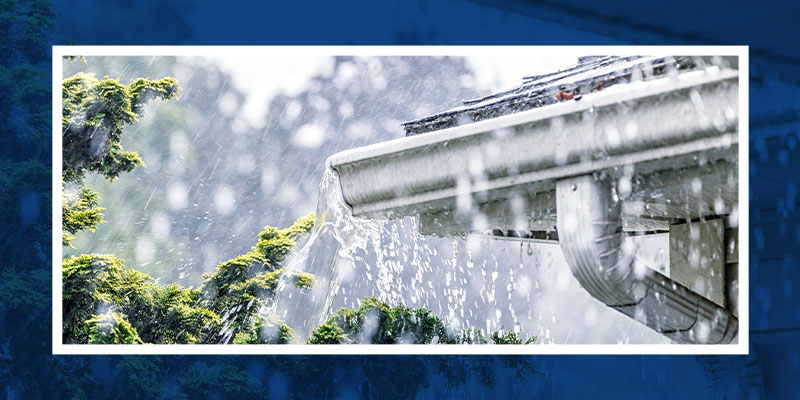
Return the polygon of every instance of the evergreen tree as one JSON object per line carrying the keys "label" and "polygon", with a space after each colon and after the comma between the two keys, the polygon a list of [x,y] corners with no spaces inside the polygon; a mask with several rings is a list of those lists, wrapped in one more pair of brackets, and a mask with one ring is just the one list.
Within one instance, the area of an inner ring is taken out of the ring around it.
{"label": "evergreen tree", "polygon": [[94,340],[113,340],[96,334],[97,326],[102,323],[104,327],[126,325],[145,343],[228,343],[232,341],[239,343],[290,343],[293,339],[291,329],[281,322],[267,319],[258,315],[258,311],[274,297],[274,292],[283,269],[279,265],[294,248],[296,239],[310,230],[313,225],[314,215],[309,215],[283,231],[268,226],[261,235],[259,241],[248,254],[221,263],[215,273],[204,276],[205,283],[201,289],[184,288],[177,285],[159,286],[147,275],[123,265],[123,261],[113,256],[95,254],[67,257],[63,264],[63,302],[64,318],[63,339],[65,343],[90,343]]}
{"label": "evergreen tree", "polygon": [[138,120],[146,103],[153,99],[168,100],[178,96],[179,83],[173,78],[165,78],[158,80],[139,78],[126,85],[122,85],[119,80],[104,77],[101,81],[90,75],[79,73],[64,80],[62,87],[62,149],[63,176],[65,181],[81,183],[88,171],[99,173],[112,182],[121,174],[143,164],[142,160],[137,153],[124,151],[120,143],[124,128]]}
{"label": "evergreen tree", "polygon": [[0,137],[0,217],[0,245],[3,249],[3,261],[0,266],[0,384],[6,396],[33,394],[42,387],[40,382],[55,380],[58,375],[57,364],[52,357],[49,342],[51,331],[51,295],[52,271],[50,246],[51,236],[51,169],[51,73],[49,69],[49,37],[53,25],[51,12],[44,1],[28,1],[2,0],[0,4],[0,90],[0,118],[3,122],[3,131]]}
{"label": "evergreen tree", "polygon": [[142,340],[138,335],[136,330],[121,314],[114,312],[110,312],[97,316],[85,322],[90,325],[89,344],[141,344]]}
{"label": "evergreen tree", "polygon": [[[352,382],[374,397],[383,393],[398,393],[412,397],[444,371],[477,371],[476,364],[484,364],[489,374],[500,362],[498,358],[462,358],[443,364],[443,358],[407,357],[386,362],[386,358],[341,357],[322,360],[317,357],[276,357],[54,356],[51,352],[51,285],[52,281],[50,208],[51,198],[51,77],[49,51],[53,25],[51,12],[44,1],[0,0],[0,85],[0,115],[6,128],[0,139],[0,205],[4,212],[0,216],[0,243],[4,244],[6,262],[0,268],[0,383],[8,398],[128,398],[133,399],[214,397],[263,398],[274,376],[285,376],[286,392],[298,398],[335,394],[333,382]],[[112,214],[124,208],[108,202],[108,196],[103,196],[106,218],[113,222]],[[180,13],[158,14],[173,27]],[[127,125],[127,132],[137,132],[148,124]],[[386,374],[397,377],[397,384],[381,378]],[[71,7],[73,12],[86,13],[84,8]],[[131,30],[131,35],[141,36],[141,31]],[[89,68],[76,62],[74,68]],[[76,247],[86,251],[86,246],[76,243]],[[185,24],[179,21],[177,25],[185,31]],[[90,204],[84,211],[100,206]],[[228,121],[215,121],[216,127]],[[131,197],[132,203],[143,199]]]}
{"label": "evergreen tree", "polygon": [[98,206],[99,195],[89,187],[84,187],[76,192],[68,192],[62,183],[62,225],[63,231],[62,242],[62,246],[70,246],[77,232],[84,230],[95,232],[98,224],[106,222],[103,219],[102,208]]}
{"label": "evergreen tree", "polygon": [[329,318],[327,322],[313,331],[306,344],[395,344],[399,343],[414,344],[430,344],[434,343],[447,344],[532,344],[537,338],[533,336],[523,342],[513,331],[495,331],[490,335],[491,342],[486,339],[482,331],[473,329],[466,329],[456,332],[448,328],[443,321],[429,310],[422,308],[414,309],[401,305],[393,307],[373,297],[363,300],[356,310],[342,308]]}
{"label": "evergreen tree", "polygon": [[[404,136],[401,122],[461,104],[461,100],[478,95],[472,87],[464,84],[471,73],[463,58],[397,57],[379,58],[337,57],[332,60],[332,71],[313,76],[304,91],[294,94],[279,93],[265,106],[263,121],[253,122],[244,112],[248,95],[234,85],[235,77],[215,63],[203,59],[171,57],[88,57],[86,66],[78,62],[63,65],[67,76],[84,71],[128,81],[141,76],[175,76],[183,87],[180,100],[150,108],[147,118],[128,127],[124,147],[135,148],[149,168],[139,168],[111,183],[99,176],[87,176],[86,183],[102,194],[106,224],[99,226],[96,234],[76,237],[75,246],[86,251],[103,252],[107,242],[115,245],[115,254],[162,282],[198,287],[203,284],[202,273],[212,272],[220,260],[248,252],[250,239],[260,233],[267,221],[273,226],[286,226],[314,209],[319,179],[323,174],[326,157],[336,152]],[[306,131],[323,132],[318,142],[310,143],[299,140]],[[232,199],[230,208],[218,207],[218,200],[225,197]],[[157,238],[151,233],[156,225],[169,227]]]}
{"label": "evergreen tree", "polygon": [[[310,215],[299,219],[289,228],[281,230],[269,227],[260,233],[258,243],[247,253],[219,264],[214,272],[203,275],[203,284],[198,290],[174,285],[160,286],[148,275],[124,266],[121,259],[108,255],[86,254],[63,259],[64,295],[63,301],[64,317],[63,340],[68,343],[107,342],[184,343],[288,343],[295,339],[290,327],[279,321],[260,316],[258,312],[271,302],[282,271],[281,263],[296,246],[296,241],[313,227],[314,217]],[[127,86],[106,76],[101,81],[89,74],[77,73],[62,82],[63,181],[80,185],[88,172],[95,172],[110,181],[144,163],[138,153],[125,151],[121,145],[125,128],[137,122],[147,102],[153,99],[168,100],[178,96],[179,84],[173,77],[154,80],[135,78]],[[309,343],[433,343],[487,343],[481,331],[467,331],[456,334],[447,333],[444,323],[428,310],[393,307],[370,297],[355,312],[343,308],[312,334]],[[97,193],[85,186],[71,192],[63,186],[63,245],[70,245],[77,232],[84,229],[94,232],[103,219]],[[495,343],[519,343],[512,331],[501,336],[496,331],[491,338]],[[309,273],[291,277],[297,287],[310,287],[314,279]],[[308,95],[308,100],[319,108],[324,99],[318,95]],[[354,61],[342,61],[344,66]]]}

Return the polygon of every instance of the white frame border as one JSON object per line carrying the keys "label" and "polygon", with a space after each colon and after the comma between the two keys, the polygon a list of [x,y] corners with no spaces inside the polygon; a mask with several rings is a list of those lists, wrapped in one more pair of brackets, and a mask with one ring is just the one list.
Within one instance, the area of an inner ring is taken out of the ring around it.
{"label": "white frame border", "polygon": [[[52,151],[52,214],[53,222],[52,243],[53,281],[52,346],[53,354],[233,354],[283,355],[296,354],[341,355],[431,354],[446,355],[467,354],[474,355],[635,354],[688,355],[711,354],[748,354],[749,348],[749,132],[749,46],[53,46],[52,107],[53,134]],[[637,55],[656,55],[739,56],[739,278],[739,331],[737,344],[723,345],[669,344],[595,344],[501,345],[316,345],[294,344],[285,345],[161,344],[131,345],[62,344],[62,268],[63,248],[60,244],[62,235],[61,177],[62,173],[61,94],[63,56],[249,56],[257,52],[274,56],[328,56],[343,55],[366,56],[507,56],[520,55],[524,50],[545,56],[574,56],[592,54]]]}

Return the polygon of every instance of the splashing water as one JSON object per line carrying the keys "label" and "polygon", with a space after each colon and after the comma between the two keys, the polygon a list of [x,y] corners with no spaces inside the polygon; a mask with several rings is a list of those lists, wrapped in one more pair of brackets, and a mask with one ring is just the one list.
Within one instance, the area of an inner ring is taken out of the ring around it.
{"label": "splashing water", "polygon": [[[462,282],[455,283],[459,239],[447,239],[423,236],[416,232],[414,219],[409,217],[390,221],[357,218],[353,216],[341,197],[338,177],[334,171],[327,170],[320,185],[315,226],[309,239],[288,263],[279,283],[276,300],[266,313],[278,316],[294,329],[300,338],[304,339],[340,307],[356,308],[362,298],[373,296],[392,305],[404,304],[409,306],[430,308],[438,315],[451,318],[450,324],[457,323],[455,316],[465,297]],[[304,273],[312,274],[314,278],[310,287],[302,287],[295,284],[297,277]],[[441,290],[432,283],[440,280],[443,274],[446,290]],[[441,300],[447,300],[443,306]]]}
{"label": "splashing water", "polygon": [[[329,316],[341,307],[355,309],[363,298],[373,296],[394,306],[401,304],[416,308],[428,308],[441,317],[454,329],[466,328],[464,311],[469,287],[465,269],[468,256],[461,238],[443,238],[423,236],[417,232],[415,219],[410,217],[393,220],[378,220],[353,217],[341,197],[338,178],[335,172],[329,170],[324,175],[320,188],[316,223],[311,237],[289,262],[278,286],[277,299],[267,313],[280,317],[303,339],[307,338],[312,330],[326,321]],[[313,274],[314,278],[311,287],[300,287],[294,284],[297,276],[303,273]],[[481,304],[492,301],[494,296],[483,297]],[[495,271],[498,264],[494,263],[490,268]],[[471,315],[478,317],[474,310]]]}
{"label": "splashing water", "polygon": [[[327,169],[320,185],[315,224],[311,235],[303,247],[288,261],[277,287],[277,297],[266,313],[280,316],[302,339],[307,338],[312,330],[323,322],[330,310],[341,279],[342,267],[337,265],[337,261],[342,264],[351,259],[348,252],[348,243],[359,236],[353,234],[356,220],[348,217],[349,213],[339,193],[335,188],[338,184],[338,178],[333,171]],[[303,273],[308,273],[314,275],[310,287],[295,285],[295,278]]]}
{"label": "splashing water", "polygon": [[[416,219],[412,217],[392,220],[354,218],[342,198],[337,173],[327,169],[320,185],[315,226],[305,244],[289,259],[279,282],[275,301],[260,312],[266,316],[275,315],[291,327],[302,341],[338,309],[343,307],[355,309],[364,298],[373,296],[393,307],[401,304],[414,308],[428,308],[453,329],[475,328],[488,332],[500,329],[522,332],[526,336],[539,335],[538,343],[584,343],[588,337],[574,332],[600,331],[607,333],[589,340],[613,343],[622,336],[631,342],[656,343],[665,340],[643,327],[633,326],[622,316],[604,313],[603,307],[588,295],[571,276],[558,246],[500,241],[470,236],[466,238],[445,238],[423,235],[418,232]],[[303,273],[314,275],[310,287],[296,284]],[[582,310],[579,318],[562,318],[575,313],[576,306]],[[602,317],[585,318],[583,314]]]}

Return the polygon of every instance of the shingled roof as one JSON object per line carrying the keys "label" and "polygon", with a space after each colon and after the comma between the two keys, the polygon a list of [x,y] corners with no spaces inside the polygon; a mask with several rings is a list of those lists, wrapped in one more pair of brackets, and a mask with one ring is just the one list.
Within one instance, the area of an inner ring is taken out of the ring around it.
{"label": "shingled roof", "polygon": [[476,99],[464,101],[462,106],[413,121],[403,123],[407,136],[431,132],[523,111],[565,101],[580,101],[583,95],[616,85],[638,80],[648,80],[687,70],[699,68],[698,58],[692,57],[607,56],[588,56],[579,58],[577,64],[563,70],[541,75],[523,77],[523,83],[511,89]]}

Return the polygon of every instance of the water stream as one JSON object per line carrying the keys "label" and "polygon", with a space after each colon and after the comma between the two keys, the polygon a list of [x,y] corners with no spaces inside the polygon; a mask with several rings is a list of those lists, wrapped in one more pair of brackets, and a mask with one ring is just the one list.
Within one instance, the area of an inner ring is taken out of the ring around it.
{"label": "water stream", "polygon": [[[537,244],[493,240],[470,236],[466,238],[444,238],[420,235],[414,218],[379,220],[356,218],[342,200],[337,174],[328,169],[320,184],[316,223],[311,235],[288,261],[278,286],[276,300],[261,313],[277,316],[293,329],[302,341],[340,307],[355,309],[364,298],[373,296],[393,307],[401,304],[414,308],[428,308],[453,329],[474,328],[487,332],[499,329],[514,330],[526,337],[536,335],[539,343],[573,343],[596,342],[659,343],[665,341],[663,337],[605,307],[590,297],[573,278],[557,245]],[[302,273],[314,274],[311,288],[295,286],[295,277]]]}
{"label": "water stream", "polygon": [[[321,182],[316,213],[317,219],[311,236],[288,262],[278,286],[277,299],[267,312],[282,318],[303,340],[315,328],[326,321],[331,314],[341,307],[356,308],[363,298],[373,296],[392,305],[404,304],[409,306],[430,308],[439,295],[449,296],[446,305],[433,310],[440,316],[452,315],[460,305],[458,289],[442,291],[431,290],[432,275],[444,273],[449,287],[457,264],[458,240],[425,237],[417,233],[413,218],[393,220],[373,220],[353,217],[341,197],[337,174],[331,170],[327,170]],[[298,287],[294,284],[295,276],[306,272],[315,276],[311,287]]]}

